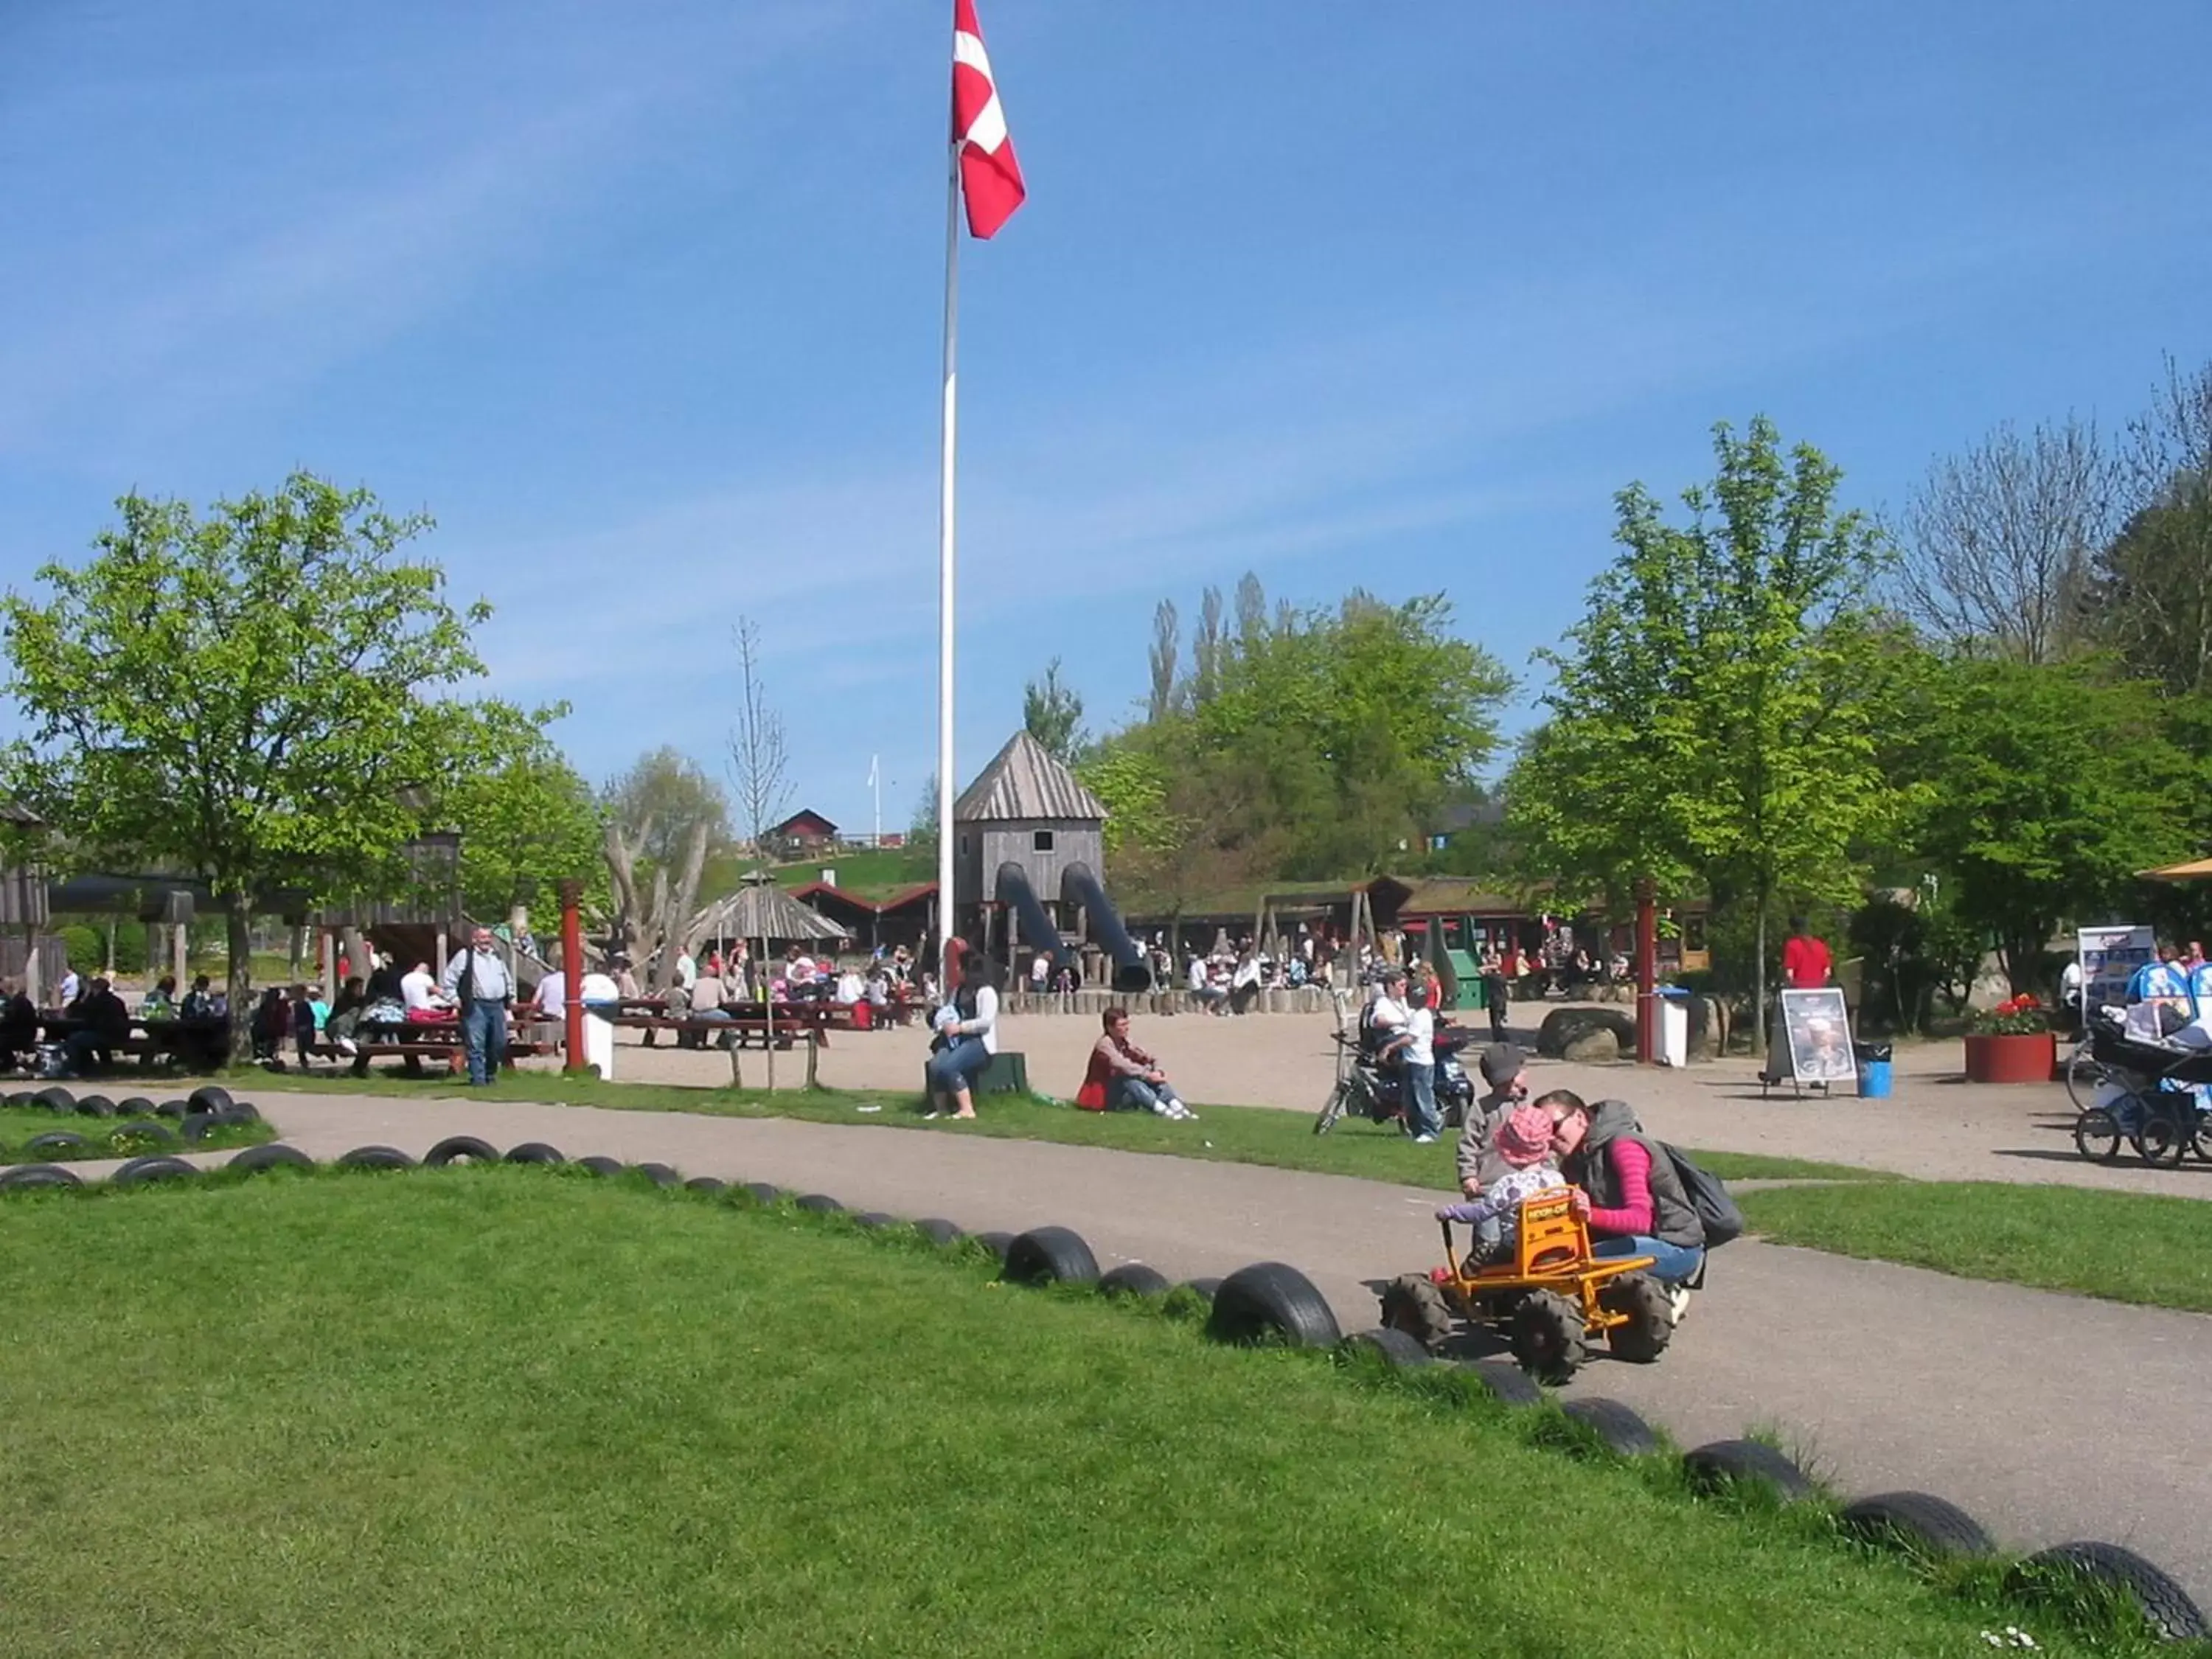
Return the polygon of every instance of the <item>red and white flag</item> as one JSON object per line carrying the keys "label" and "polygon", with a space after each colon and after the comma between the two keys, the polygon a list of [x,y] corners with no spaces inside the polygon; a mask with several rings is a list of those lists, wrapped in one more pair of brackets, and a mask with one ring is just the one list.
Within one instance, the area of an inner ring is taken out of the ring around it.
{"label": "red and white flag", "polygon": [[970,233],[979,240],[991,237],[1024,201],[1025,190],[977,20],[974,0],[956,0],[952,82],[952,125],[954,142],[958,145],[961,182]]}

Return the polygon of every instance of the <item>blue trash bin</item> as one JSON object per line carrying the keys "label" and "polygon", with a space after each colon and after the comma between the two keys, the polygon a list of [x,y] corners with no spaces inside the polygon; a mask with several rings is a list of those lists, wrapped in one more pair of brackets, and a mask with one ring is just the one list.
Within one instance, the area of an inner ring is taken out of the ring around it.
{"label": "blue trash bin", "polygon": [[1892,1093],[1892,1046],[1887,1042],[1855,1044],[1855,1058],[1859,1074],[1859,1096],[1863,1098],[1887,1098]]}

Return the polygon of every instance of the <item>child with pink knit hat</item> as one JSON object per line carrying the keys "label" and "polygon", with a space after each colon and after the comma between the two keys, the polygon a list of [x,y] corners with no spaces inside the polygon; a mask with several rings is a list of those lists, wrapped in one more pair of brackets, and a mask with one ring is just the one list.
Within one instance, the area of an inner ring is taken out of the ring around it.
{"label": "child with pink knit hat", "polygon": [[1503,1259],[1517,1242],[1518,1210],[1524,1200],[1536,1193],[1568,1185],[1553,1158],[1553,1122],[1547,1109],[1523,1104],[1500,1119],[1493,1136],[1493,1148],[1507,1170],[1484,1188],[1480,1200],[1441,1206],[1434,1212],[1438,1220],[1473,1224],[1476,1233],[1478,1259],[1485,1261]]}

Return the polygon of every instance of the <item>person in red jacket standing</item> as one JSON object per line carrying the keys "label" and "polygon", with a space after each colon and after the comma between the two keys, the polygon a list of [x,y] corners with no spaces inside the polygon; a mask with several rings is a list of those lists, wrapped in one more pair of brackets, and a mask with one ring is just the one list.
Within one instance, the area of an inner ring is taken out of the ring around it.
{"label": "person in red jacket standing", "polygon": [[1782,957],[1783,977],[1791,989],[1815,989],[1827,985],[1831,975],[1832,960],[1829,949],[1823,941],[1809,933],[1805,918],[1793,915],[1789,921],[1790,934],[1784,947]]}
{"label": "person in red jacket standing", "polygon": [[[1782,951],[1783,985],[1788,989],[1819,989],[1829,982],[1832,967],[1831,951],[1823,941],[1809,933],[1805,918],[1793,915],[1789,921],[1790,934]],[[1762,1082],[1778,1083],[1790,1074],[1789,1040],[1781,1001],[1778,996],[1774,1008],[1767,1058],[1761,1073]]]}

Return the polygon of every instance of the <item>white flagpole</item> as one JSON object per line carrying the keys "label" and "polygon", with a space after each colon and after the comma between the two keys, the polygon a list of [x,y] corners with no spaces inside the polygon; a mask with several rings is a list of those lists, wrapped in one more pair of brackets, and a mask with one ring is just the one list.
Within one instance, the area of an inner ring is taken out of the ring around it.
{"label": "white flagpole", "polygon": [[960,194],[960,140],[956,134],[949,147],[946,258],[943,334],[939,566],[939,628],[938,775],[938,927],[941,988],[950,994],[948,951],[956,922],[953,806],[957,789],[954,763],[955,557],[955,488],[957,441],[957,263]]}
{"label": "white flagpole", "polygon": [[882,846],[881,816],[881,793],[879,765],[880,755],[872,755],[870,782],[873,799],[873,833],[872,845],[879,849]]}

